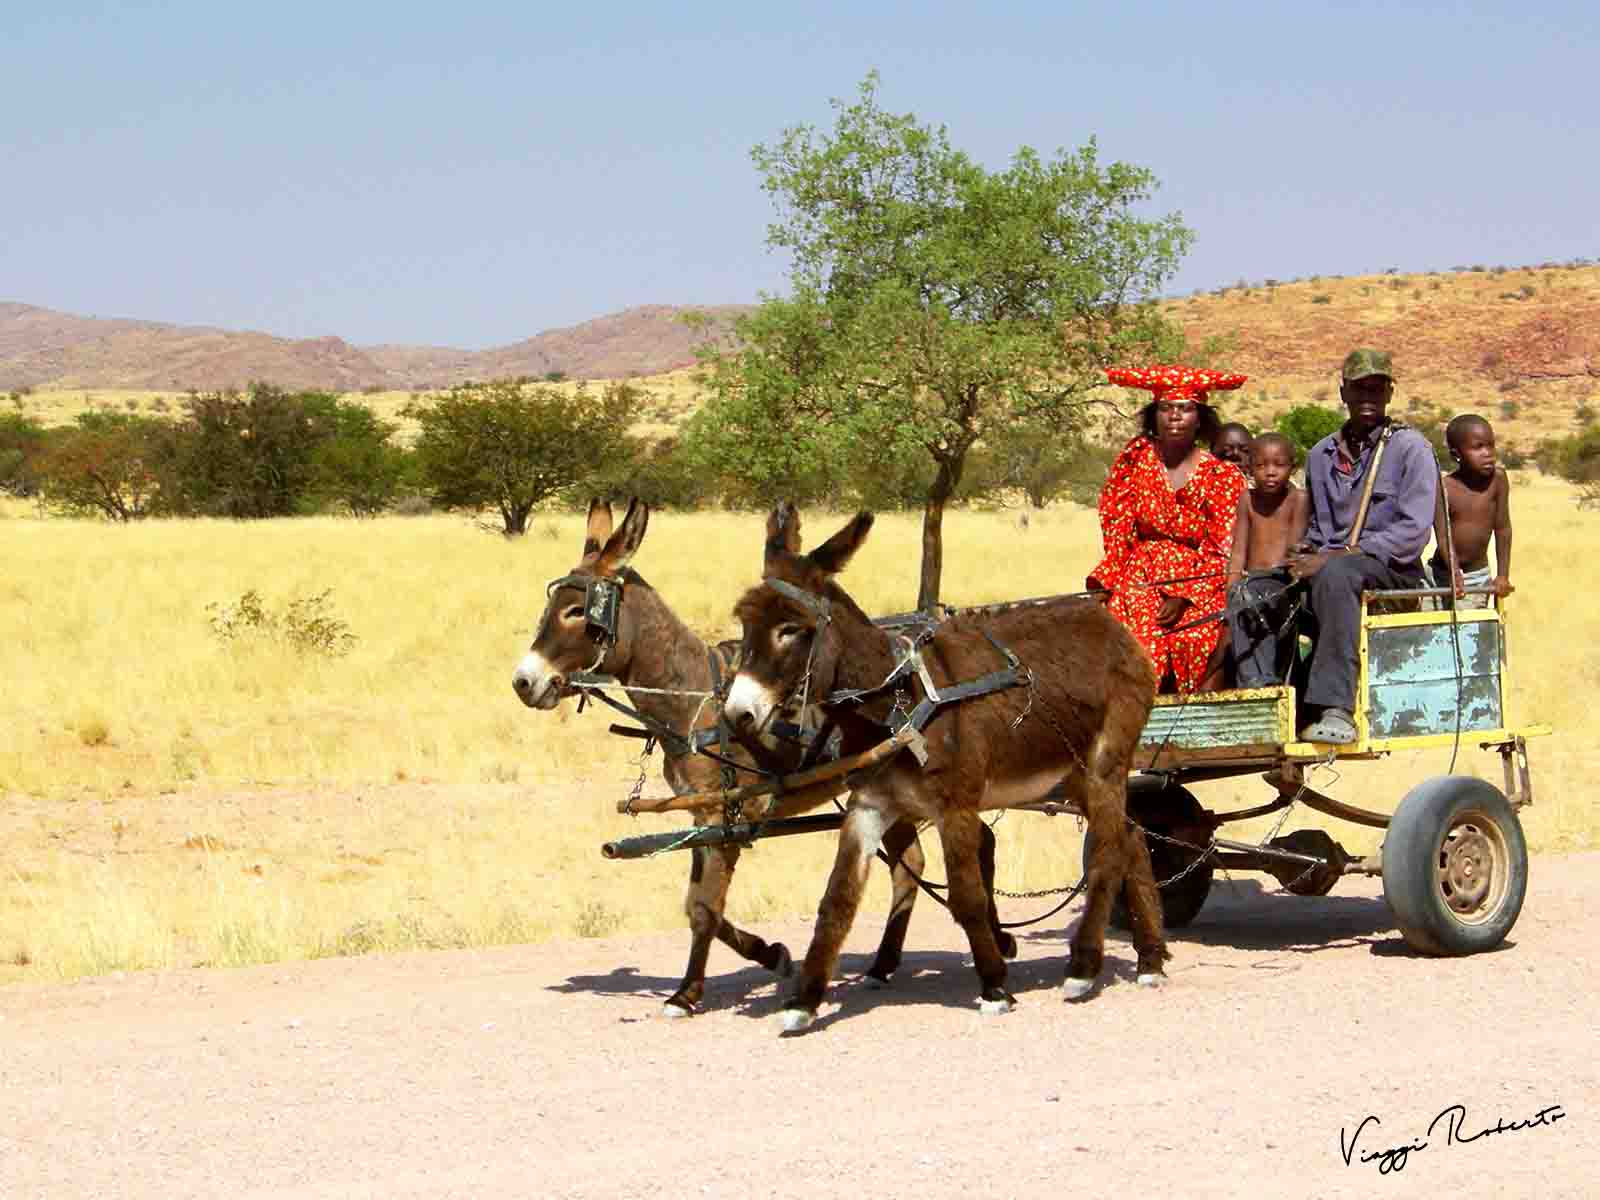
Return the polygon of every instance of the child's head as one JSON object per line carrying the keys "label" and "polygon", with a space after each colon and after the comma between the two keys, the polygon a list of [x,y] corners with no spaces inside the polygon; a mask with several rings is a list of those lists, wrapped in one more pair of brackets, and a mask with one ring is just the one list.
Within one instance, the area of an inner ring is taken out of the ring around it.
{"label": "child's head", "polygon": [[1250,449],[1250,472],[1258,492],[1269,495],[1281,493],[1287,489],[1291,475],[1297,465],[1297,453],[1293,442],[1282,433],[1268,432],[1255,437]]}
{"label": "child's head", "polygon": [[1496,465],[1496,449],[1494,432],[1486,419],[1476,414],[1462,414],[1452,419],[1446,427],[1445,436],[1451,455],[1466,472],[1479,476],[1492,474]]}
{"label": "child's head", "polygon": [[1250,468],[1251,436],[1246,426],[1236,422],[1230,422],[1220,426],[1213,439],[1210,448],[1212,454],[1219,459],[1233,463],[1248,472]]}

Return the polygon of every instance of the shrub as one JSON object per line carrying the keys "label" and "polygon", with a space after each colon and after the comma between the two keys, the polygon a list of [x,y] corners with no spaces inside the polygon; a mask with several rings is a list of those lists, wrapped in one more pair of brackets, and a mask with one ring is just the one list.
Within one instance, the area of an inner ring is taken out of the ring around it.
{"label": "shrub", "polygon": [[1278,416],[1273,427],[1289,438],[1295,445],[1302,461],[1311,448],[1320,440],[1338,429],[1343,424],[1344,418],[1338,411],[1330,407],[1311,404],[1294,406]]}
{"label": "shrub", "polygon": [[126,522],[146,517],[169,506],[175,489],[173,471],[176,454],[177,427],[164,419],[104,411],[80,413],[73,427],[55,432],[38,465],[41,492],[54,508],[72,514],[99,514],[113,520]]}
{"label": "shrub", "polygon": [[207,605],[210,629],[224,643],[250,637],[261,637],[287,645],[298,652],[336,656],[346,653],[357,640],[346,623],[327,611],[331,588],[314,595],[291,600],[278,612],[271,611],[264,604],[258,592],[253,589],[243,593],[237,601],[228,605]]}
{"label": "shrub", "polygon": [[185,401],[188,412],[177,442],[175,474],[181,493],[174,506],[188,513],[237,518],[267,518],[291,515],[304,509],[306,494],[319,473],[313,457],[317,446],[334,433],[329,416],[337,398],[321,393],[289,393],[267,384],[254,384],[243,394],[234,391],[193,394]]}
{"label": "shrub", "polygon": [[1329,304],[1333,301],[1331,295],[1324,293],[1319,293],[1311,297],[1310,303],[1318,305]]}
{"label": "shrub", "polygon": [[632,443],[625,433],[644,395],[634,384],[615,383],[596,396],[581,383],[574,392],[504,380],[480,385],[462,385],[404,409],[422,426],[416,444],[418,476],[433,501],[441,507],[475,509],[491,506],[499,511],[506,537],[524,534],[534,505],[559,495],[589,490],[628,455]]}
{"label": "shrub", "polygon": [[1515,418],[1518,414],[1519,410],[1519,406],[1516,401],[1508,400],[1501,402],[1499,409],[1502,417],[1509,420]]}
{"label": "shrub", "polygon": [[39,460],[46,446],[46,432],[38,422],[18,412],[0,414],[0,490],[19,497],[30,497],[37,491],[39,480]]}

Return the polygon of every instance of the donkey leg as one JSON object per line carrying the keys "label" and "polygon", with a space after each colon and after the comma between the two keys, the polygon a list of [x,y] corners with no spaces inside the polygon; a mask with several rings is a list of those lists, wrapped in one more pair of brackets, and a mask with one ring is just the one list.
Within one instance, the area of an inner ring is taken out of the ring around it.
{"label": "donkey leg", "polygon": [[723,918],[719,923],[715,936],[743,957],[760,965],[779,977],[787,977],[793,973],[793,961],[788,948],[781,942],[767,942],[757,935],[740,928]]}
{"label": "donkey leg", "polygon": [[1138,960],[1136,983],[1143,986],[1156,987],[1165,978],[1164,963],[1171,956],[1164,942],[1164,922],[1148,844],[1142,833],[1125,825],[1129,842],[1128,867],[1124,880],[1123,895],[1131,926],[1131,933]]}
{"label": "donkey leg", "polygon": [[781,1014],[784,1032],[796,1032],[807,1028],[813,1021],[837,966],[840,951],[857,911],[873,856],[882,840],[888,823],[884,815],[874,808],[863,805],[848,810],[839,837],[835,863],[819,908],[813,937],[797,979]]}
{"label": "donkey leg", "polygon": [[690,880],[685,899],[685,909],[691,929],[691,950],[684,977],[677,990],[663,1005],[662,1015],[671,1018],[691,1015],[703,998],[706,966],[711,943],[723,921],[722,914],[727,892],[739,854],[739,848],[734,846],[696,847],[691,852]]}
{"label": "donkey leg", "polygon": [[1103,967],[1105,932],[1114,898],[1122,892],[1129,852],[1125,811],[1126,789],[1125,757],[1112,752],[1105,726],[1090,747],[1084,779],[1084,802],[1089,830],[1095,838],[1094,852],[1086,866],[1086,906],[1070,944],[1070,954],[1063,991],[1067,999],[1085,998],[1093,989]]}
{"label": "donkey leg", "polygon": [[888,921],[876,956],[865,977],[868,987],[886,987],[901,962],[905,937],[919,888],[917,880],[925,871],[925,859],[914,822],[902,819],[891,826],[884,836],[882,848],[891,865],[892,895]]}
{"label": "donkey leg", "polygon": [[979,862],[985,891],[989,898],[988,908],[990,921],[999,950],[1005,959],[1014,959],[1018,952],[1018,945],[1015,937],[1002,927],[995,902],[994,892],[996,841],[992,829],[987,822],[982,822]]}
{"label": "donkey leg", "polygon": [[939,823],[949,882],[949,904],[951,915],[967,934],[980,984],[980,1010],[985,1013],[1005,1013],[1014,1007],[1015,999],[1005,988],[1007,966],[996,939],[992,896],[985,884],[979,857],[985,825],[975,808],[947,808]]}

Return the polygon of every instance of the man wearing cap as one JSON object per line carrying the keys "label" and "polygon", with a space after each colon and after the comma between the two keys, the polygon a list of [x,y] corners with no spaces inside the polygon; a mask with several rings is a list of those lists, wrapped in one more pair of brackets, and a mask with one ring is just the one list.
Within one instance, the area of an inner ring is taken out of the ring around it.
{"label": "man wearing cap", "polygon": [[[1350,415],[1341,429],[1319,441],[1307,455],[1306,482],[1311,511],[1306,539],[1287,562],[1292,577],[1308,583],[1308,605],[1318,627],[1304,702],[1321,713],[1299,733],[1303,741],[1344,744],[1355,741],[1354,712],[1362,591],[1425,586],[1421,557],[1431,533],[1439,475],[1432,449],[1423,434],[1391,422],[1386,413],[1394,389],[1390,354],[1371,349],[1355,349],[1342,362],[1340,395]],[[1363,521],[1359,517],[1375,460],[1377,467]]]}

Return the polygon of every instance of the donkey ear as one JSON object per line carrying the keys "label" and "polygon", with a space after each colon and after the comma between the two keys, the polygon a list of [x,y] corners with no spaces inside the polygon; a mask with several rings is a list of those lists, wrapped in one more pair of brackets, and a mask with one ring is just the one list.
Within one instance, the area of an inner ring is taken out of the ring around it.
{"label": "donkey ear", "polygon": [[841,572],[865,540],[874,522],[874,514],[862,510],[850,522],[810,554],[807,559],[829,576]]}
{"label": "donkey ear", "polygon": [[649,513],[648,505],[635,497],[631,499],[622,523],[607,541],[595,565],[596,572],[603,575],[613,574],[627,564],[642,542],[647,528]]}
{"label": "donkey ear", "polygon": [[608,502],[596,497],[591,500],[589,508],[583,553],[583,558],[587,560],[598,556],[612,534],[613,524],[612,510]]}
{"label": "donkey ear", "polygon": [[767,537],[764,557],[769,562],[782,553],[798,555],[801,547],[800,516],[797,508],[789,500],[781,500],[775,507],[767,520]]}

